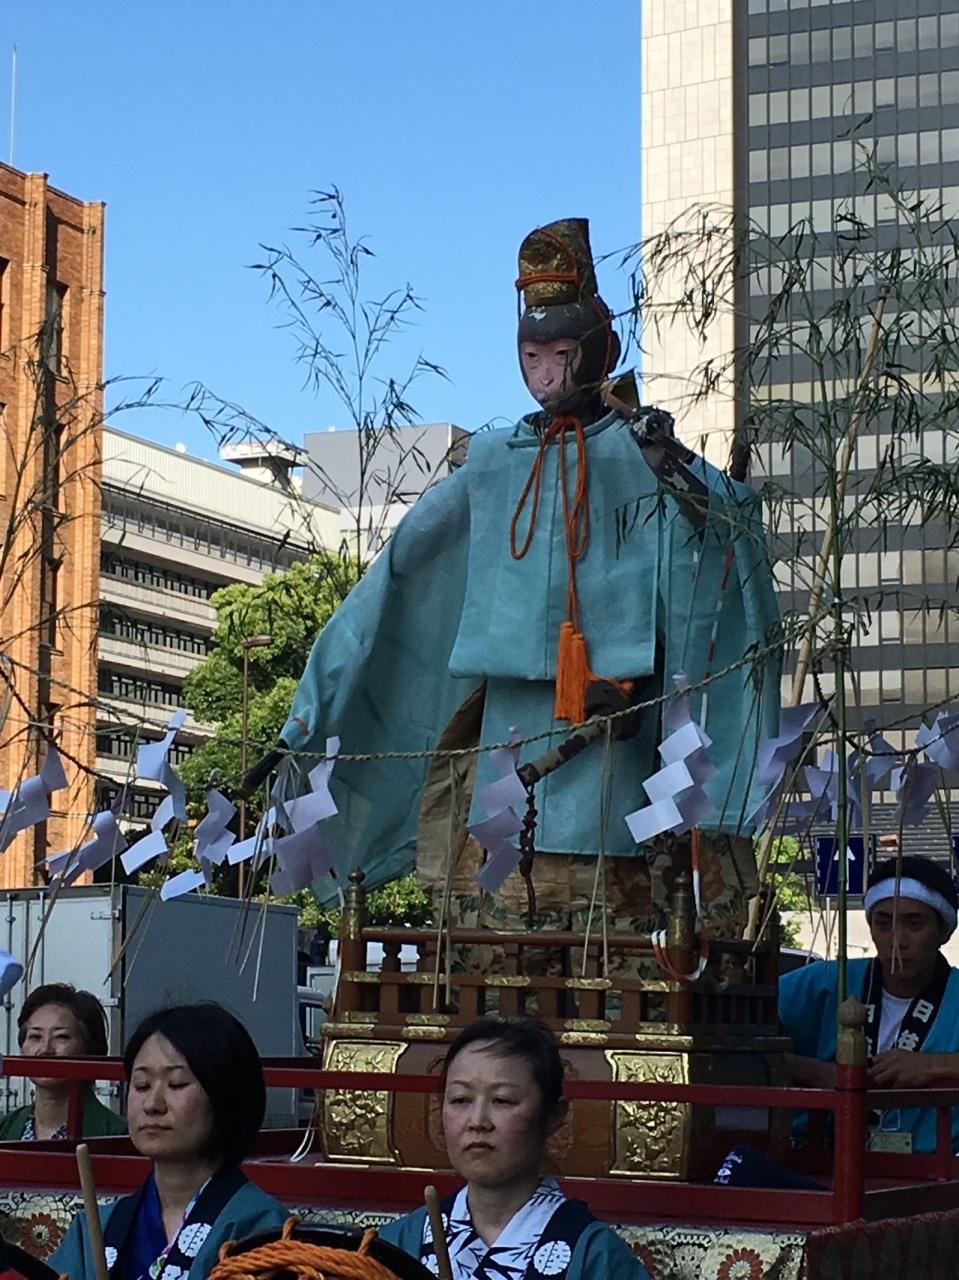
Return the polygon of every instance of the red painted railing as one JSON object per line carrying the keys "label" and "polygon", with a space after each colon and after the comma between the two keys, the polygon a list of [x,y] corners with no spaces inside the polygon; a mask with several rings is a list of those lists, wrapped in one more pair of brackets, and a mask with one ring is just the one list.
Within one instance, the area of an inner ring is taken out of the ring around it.
{"label": "red painted railing", "polygon": [[[796,1163],[824,1177],[824,1191],[748,1189],[627,1177],[562,1180],[567,1193],[585,1198],[601,1217],[620,1222],[683,1220],[812,1228],[854,1221],[959,1207],[959,1187],[951,1146],[951,1108],[959,1108],[959,1087],[916,1090],[868,1090],[865,1067],[838,1065],[835,1090],[713,1085],[677,1085],[574,1080],[564,1086],[567,1097],[598,1100],[680,1102],[742,1107],[789,1107],[835,1114],[835,1144],[832,1151],[796,1152]],[[291,1164],[289,1157],[299,1143],[301,1132],[265,1130],[246,1171],[264,1188],[289,1203],[364,1208],[374,1211],[407,1210],[421,1203],[424,1184],[434,1182],[442,1192],[458,1184],[453,1174],[379,1166],[355,1166],[321,1162]],[[437,1076],[325,1071],[307,1059],[263,1058],[267,1086],[313,1090],[344,1089],[430,1093],[438,1091]],[[918,1156],[865,1151],[867,1110],[920,1106],[937,1109],[937,1152]],[[74,1188],[79,1184],[70,1144],[54,1143],[0,1144],[0,1186]],[[84,1081],[124,1079],[121,1060],[7,1057],[2,1061],[2,1075],[58,1077],[73,1081],[68,1126],[71,1143],[80,1138]],[[127,1191],[138,1185],[148,1168],[146,1160],[132,1153],[126,1138],[90,1139],[98,1185],[105,1191]]]}

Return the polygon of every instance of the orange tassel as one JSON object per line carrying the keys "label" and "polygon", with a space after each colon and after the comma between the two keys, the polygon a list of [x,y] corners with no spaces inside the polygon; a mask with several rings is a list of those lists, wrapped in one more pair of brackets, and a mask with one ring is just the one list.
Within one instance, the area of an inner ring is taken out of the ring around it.
{"label": "orange tassel", "polygon": [[557,661],[554,715],[556,719],[566,720],[572,723],[581,723],[585,718],[585,693],[593,677],[590,671],[585,639],[582,633],[574,628],[573,623],[568,620],[561,624]]}

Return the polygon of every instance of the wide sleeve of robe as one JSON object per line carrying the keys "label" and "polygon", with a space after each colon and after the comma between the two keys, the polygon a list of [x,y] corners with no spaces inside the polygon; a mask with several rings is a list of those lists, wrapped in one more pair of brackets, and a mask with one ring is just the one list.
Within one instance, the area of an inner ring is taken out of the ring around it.
{"label": "wide sleeve of robe", "polygon": [[[469,512],[465,467],[431,489],[403,518],[384,550],[317,637],[281,737],[293,751],[323,753],[327,737],[339,736],[342,753],[428,753],[456,708],[480,680],[450,676],[449,659],[460,622],[466,578]],[[407,871],[414,862],[419,806],[429,761],[426,755],[416,758],[337,762],[331,786],[339,812],[322,829],[340,875],[363,863],[370,888]],[[314,762],[304,758],[299,765],[304,774]]]}

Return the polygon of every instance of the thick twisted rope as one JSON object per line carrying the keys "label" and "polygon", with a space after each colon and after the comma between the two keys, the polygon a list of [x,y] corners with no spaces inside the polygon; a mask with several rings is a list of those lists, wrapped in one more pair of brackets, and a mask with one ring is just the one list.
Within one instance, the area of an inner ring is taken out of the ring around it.
{"label": "thick twisted rope", "polygon": [[291,1234],[301,1220],[294,1215],[286,1219],[280,1238],[245,1252],[232,1254],[236,1241],[226,1242],[220,1249],[218,1262],[210,1272],[209,1280],[270,1280],[281,1272],[289,1272],[305,1280],[397,1280],[395,1273],[369,1254],[369,1247],[377,1235],[376,1229],[367,1229],[357,1250],[318,1245],[305,1240],[294,1239]]}

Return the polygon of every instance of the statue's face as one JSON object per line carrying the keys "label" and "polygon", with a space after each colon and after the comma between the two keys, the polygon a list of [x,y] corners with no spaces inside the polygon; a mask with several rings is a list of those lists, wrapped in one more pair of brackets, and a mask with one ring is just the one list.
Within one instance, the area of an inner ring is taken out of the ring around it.
{"label": "statue's face", "polygon": [[520,346],[520,358],[524,379],[532,395],[542,407],[549,408],[557,404],[574,389],[573,376],[583,357],[578,343],[572,339],[557,339],[549,342],[521,341]]}

